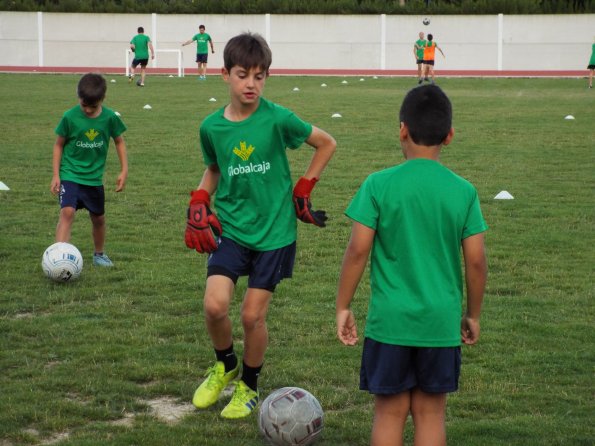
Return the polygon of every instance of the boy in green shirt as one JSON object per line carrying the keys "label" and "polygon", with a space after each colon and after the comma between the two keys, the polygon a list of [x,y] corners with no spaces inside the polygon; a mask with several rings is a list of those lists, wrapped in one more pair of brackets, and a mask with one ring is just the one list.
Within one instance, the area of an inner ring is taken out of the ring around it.
{"label": "boy in green shirt", "polygon": [[56,242],[69,242],[76,211],[81,208],[87,208],[92,224],[92,234],[95,248],[93,262],[97,266],[114,266],[104,251],[105,235],[105,200],[103,177],[110,138],[113,138],[121,167],[121,171],[116,180],[116,193],[124,189],[128,173],[127,153],[125,141],[122,135],[127,128],[114,111],[102,105],[107,89],[105,79],[99,74],[90,73],[83,75],[78,84],[77,91],[80,104],[65,112],[55,131],[57,137],[53,149],[53,175],[50,187],[52,193],[59,196],[61,209],[56,232]]}
{"label": "boy in green shirt", "polygon": [[212,39],[210,35],[205,32],[205,26],[200,24],[199,29],[199,33],[194,35],[193,37],[182,44],[182,46],[188,45],[194,41],[198,42],[197,43],[197,49],[196,60],[198,67],[199,80],[206,80],[206,76],[208,57],[208,44],[210,44],[211,52],[214,53],[214,48]]}
{"label": "boy in green shirt", "polygon": [[141,77],[139,81],[137,81],[137,86],[144,87],[144,84],[149,55],[149,49],[151,53],[151,59],[154,59],[154,49],[150,37],[144,34],[144,27],[138,27],[136,36],[134,36],[130,42],[130,48],[135,54],[131,66],[131,73],[129,77],[129,82],[131,82],[135,75],[135,69],[140,63],[141,69]]}
{"label": "boy in green shirt", "polygon": [[[336,303],[337,336],[344,345],[355,345],[358,339],[355,321],[350,305],[371,251],[371,292],[360,375],[360,388],[374,394],[375,408],[371,445],[402,444],[403,431],[408,414],[412,414],[415,430],[415,444],[446,445],[445,421],[447,393],[457,391],[460,368],[460,343],[473,344],[478,340],[480,329],[479,320],[487,273],[483,234],[486,228],[475,187],[438,162],[441,147],[450,143],[454,135],[450,101],[439,87],[431,85],[414,88],[406,96],[401,107],[399,135],[405,163],[369,175],[345,212],[353,221],[351,238],[344,256]],[[464,259],[467,300],[466,313],[462,316],[463,279],[461,272],[461,245]]]}
{"label": "boy in green shirt", "polygon": [[[249,415],[258,403],[257,379],[261,370],[268,341],[266,315],[275,287],[282,279],[291,277],[296,249],[297,218],[320,227],[325,226],[326,216],[324,211],[312,211],[310,200],[311,191],[334,153],[336,142],[328,133],[303,121],[289,110],[261,97],[273,55],[261,35],[245,33],[232,38],[224,49],[223,79],[229,85],[230,103],[206,118],[200,128],[200,139],[206,168],[197,190],[191,192],[185,240],[187,246],[200,252],[209,253],[204,308],[207,329],[215,351],[216,363],[207,372],[207,377],[194,393],[193,403],[197,408],[204,409],[214,404],[227,384],[238,375],[240,365],[233,348],[232,323],[228,312],[238,276],[248,276],[248,286],[241,309],[241,320],[244,332],[244,349],[241,380],[237,383],[230,402],[220,414],[225,418],[240,418]],[[304,141],[315,149],[309,167],[293,189],[286,149],[297,149]],[[210,197],[216,192],[216,216],[210,210]]]}
{"label": "boy in green shirt", "polygon": [[418,77],[418,83],[422,83],[423,79],[422,74],[423,76],[422,70],[424,55],[424,48],[426,41],[424,38],[424,32],[419,32],[419,38],[414,44],[413,52],[415,60],[416,60]]}

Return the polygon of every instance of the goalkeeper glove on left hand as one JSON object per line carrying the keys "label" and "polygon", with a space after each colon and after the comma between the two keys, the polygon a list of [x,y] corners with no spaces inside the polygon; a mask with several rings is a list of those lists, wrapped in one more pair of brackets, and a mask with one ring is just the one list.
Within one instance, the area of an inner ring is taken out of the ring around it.
{"label": "goalkeeper glove on left hand", "polygon": [[328,218],[324,210],[320,210],[314,211],[311,209],[310,194],[318,179],[314,178],[309,180],[303,177],[301,177],[296,184],[293,191],[293,200],[297,216],[302,222],[313,224],[319,227],[326,227],[325,223]]}
{"label": "goalkeeper glove on left hand", "polygon": [[213,214],[209,208],[210,202],[209,194],[203,189],[191,191],[191,199],[189,205],[187,219],[187,224],[185,234],[185,243],[188,248],[193,249],[200,253],[211,253],[217,249],[217,242],[216,237],[220,236],[222,232],[222,228],[220,223],[215,214]]}

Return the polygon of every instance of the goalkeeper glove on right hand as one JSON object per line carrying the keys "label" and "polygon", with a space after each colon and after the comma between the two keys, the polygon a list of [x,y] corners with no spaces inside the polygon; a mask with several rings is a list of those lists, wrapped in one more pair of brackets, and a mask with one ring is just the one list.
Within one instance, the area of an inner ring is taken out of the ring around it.
{"label": "goalkeeper glove on right hand", "polygon": [[314,211],[311,209],[310,194],[318,179],[314,178],[309,180],[303,177],[301,177],[296,184],[293,191],[293,200],[297,218],[306,223],[314,224],[319,227],[325,227],[327,218],[325,210],[320,210]]}
{"label": "goalkeeper glove on right hand", "polygon": [[187,222],[185,234],[185,243],[188,248],[193,249],[200,253],[211,253],[217,249],[217,239],[222,233],[222,228],[220,223],[215,214],[212,213],[209,207],[210,203],[210,198],[208,193],[203,189],[191,191],[191,198],[187,213]]}

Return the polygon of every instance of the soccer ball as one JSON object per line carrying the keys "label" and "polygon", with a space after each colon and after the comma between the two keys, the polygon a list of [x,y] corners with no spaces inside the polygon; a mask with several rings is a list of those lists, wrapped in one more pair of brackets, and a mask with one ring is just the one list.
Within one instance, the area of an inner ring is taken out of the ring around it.
{"label": "soccer ball", "polygon": [[59,282],[65,282],[72,281],[78,278],[82,271],[83,267],[83,258],[80,252],[74,245],[63,242],[57,242],[47,248],[43,255],[41,265],[46,276],[52,280]]}
{"label": "soccer ball", "polygon": [[426,26],[430,24],[430,19],[426,17],[426,19],[425,17],[422,21],[422,22],[425,26],[426,24]]}
{"label": "soccer ball", "polygon": [[322,432],[324,414],[321,406],[317,399],[306,390],[296,387],[283,387],[271,393],[263,402],[260,408],[258,421],[259,429],[270,445],[277,446],[309,445],[315,442]]}

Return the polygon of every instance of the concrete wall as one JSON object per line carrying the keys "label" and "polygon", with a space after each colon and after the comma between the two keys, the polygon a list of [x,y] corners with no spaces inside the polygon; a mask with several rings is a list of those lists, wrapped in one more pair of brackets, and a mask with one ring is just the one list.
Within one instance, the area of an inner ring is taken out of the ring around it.
{"label": "concrete wall", "polygon": [[[143,26],[158,49],[182,49],[185,68],[195,68],[195,44],[181,48],[181,44],[198,32],[198,24],[205,24],[208,32],[213,37],[216,53],[209,56],[209,68],[222,67],[222,53],[226,40],[243,31],[258,32],[267,38],[273,51],[273,69],[293,69],[398,70],[415,68],[412,47],[419,31],[434,34],[435,40],[445,53],[446,59],[437,53],[437,69],[449,70],[583,70],[587,64],[595,34],[595,15],[451,16],[432,16],[430,26],[422,25],[422,16],[396,16],[265,15],[211,15],[89,14],[0,12],[0,66],[124,67],[126,49],[138,26]],[[173,53],[158,53],[156,67],[176,67],[177,56]]]}

